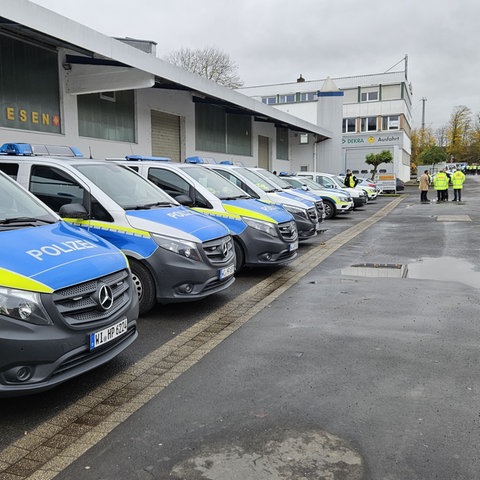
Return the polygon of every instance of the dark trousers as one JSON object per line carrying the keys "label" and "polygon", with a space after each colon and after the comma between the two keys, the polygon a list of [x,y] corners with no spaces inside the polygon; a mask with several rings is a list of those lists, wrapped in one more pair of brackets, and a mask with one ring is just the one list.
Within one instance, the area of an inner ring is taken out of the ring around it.
{"label": "dark trousers", "polygon": [[429,202],[428,198],[427,197],[428,191],[426,190],[421,190],[421,193],[420,198],[421,202]]}
{"label": "dark trousers", "polygon": [[455,189],[454,187],[453,191],[454,195],[454,201],[461,201],[461,195],[462,189]]}
{"label": "dark trousers", "polygon": [[437,190],[437,199],[439,202],[448,200],[448,190]]}

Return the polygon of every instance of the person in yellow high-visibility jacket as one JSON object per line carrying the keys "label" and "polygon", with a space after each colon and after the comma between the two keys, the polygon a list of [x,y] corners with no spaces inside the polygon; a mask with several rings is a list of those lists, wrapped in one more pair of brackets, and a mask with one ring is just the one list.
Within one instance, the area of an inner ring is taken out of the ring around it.
{"label": "person in yellow high-visibility jacket", "polygon": [[461,200],[461,195],[463,187],[463,184],[465,180],[465,174],[459,169],[457,169],[452,175],[450,179],[453,187],[454,198],[453,201],[457,201],[460,202]]}
{"label": "person in yellow high-visibility jacket", "polygon": [[437,198],[438,202],[442,202],[447,199],[448,191],[448,185],[449,179],[446,173],[445,169],[443,169],[434,176],[433,184],[434,188],[437,192]]}

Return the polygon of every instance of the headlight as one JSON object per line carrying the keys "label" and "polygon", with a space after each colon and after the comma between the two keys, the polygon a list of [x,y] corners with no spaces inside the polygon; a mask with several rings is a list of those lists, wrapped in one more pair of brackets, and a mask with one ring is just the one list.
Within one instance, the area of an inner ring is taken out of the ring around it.
{"label": "headlight", "polygon": [[202,261],[202,258],[198,250],[197,245],[193,242],[176,239],[170,237],[166,237],[155,234],[151,234],[153,238],[158,245],[163,248],[187,258],[197,261]]}
{"label": "headlight", "polygon": [[269,222],[267,222],[260,220],[253,219],[249,217],[242,217],[243,221],[249,226],[258,230],[266,233],[274,237],[278,236],[277,231],[274,224]]}
{"label": "headlight", "polygon": [[306,213],[304,208],[299,207],[290,205],[291,204],[282,204],[283,207],[289,212],[293,214],[301,214],[305,216],[306,216]]}
{"label": "headlight", "polygon": [[52,325],[53,323],[43,307],[40,298],[40,294],[35,292],[25,291],[2,287],[0,287],[0,314],[18,320],[38,325]]}

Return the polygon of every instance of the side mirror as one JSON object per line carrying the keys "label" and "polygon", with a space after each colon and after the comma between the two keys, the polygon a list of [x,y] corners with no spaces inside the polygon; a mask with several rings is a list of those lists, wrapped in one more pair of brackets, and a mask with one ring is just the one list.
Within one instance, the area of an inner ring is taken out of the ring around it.
{"label": "side mirror", "polygon": [[60,217],[65,218],[71,218],[82,219],[84,220],[88,219],[88,214],[86,210],[82,204],[76,203],[72,203],[70,204],[66,204],[62,205],[59,211]]}
{"label": "side mirror", "polygon": [[190,207],[194,205],[192,198],[185,194],[182,194],[175,197],[175,200],[184,206]]}

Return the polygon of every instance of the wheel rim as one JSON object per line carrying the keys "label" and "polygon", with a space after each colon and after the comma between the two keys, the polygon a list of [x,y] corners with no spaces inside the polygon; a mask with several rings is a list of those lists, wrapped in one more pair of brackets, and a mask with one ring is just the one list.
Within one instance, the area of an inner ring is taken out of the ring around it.
{"label": "wheel rim", "polygon": [[133,272],[132,273],[132,280],[134,287],[137,292],[139,300],[140,301],[142,300],[143,294],[143,286],[141,281],[139,277]]}

